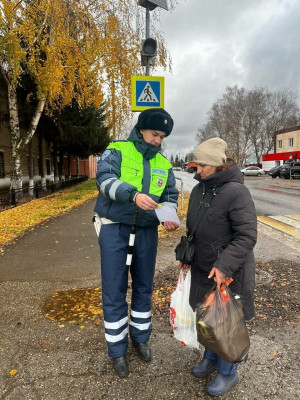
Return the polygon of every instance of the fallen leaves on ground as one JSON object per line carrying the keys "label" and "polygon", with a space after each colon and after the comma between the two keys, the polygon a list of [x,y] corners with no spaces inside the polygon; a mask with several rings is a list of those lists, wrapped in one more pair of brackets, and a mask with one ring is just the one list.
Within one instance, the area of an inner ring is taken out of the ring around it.
{"label": "fallen leaves on ground", "polygon": [[[100,287],[89,287],[87,288],[73,288],[69,290],[61,291],[63,290],[58,290],[47,298],[42,304],[42,311],[47,318],[53,321],[66,322],[73,323],[93,320],[97,317],[103,314],[102,308]],[[64,327],[64,325],[60,325],[60,327]]]}
{"label": "fallen leaves on ground", "polygon": [[250,325],[255,329],[255,325],[273,327],[284,324],[290,327],[296,327],[300,309],[299,304],[300,265],[293,261],[279,260],[275,260],[268,263],[257,263],[257,269],[265,271],[272,276],[272,281],[264,285],[257,286],[255,290],[256,320]]}
{"label": "fallen leaves on ground", "polygon": [[[103,315],[101,296],[101,287],[88,287],[86,288],[73,288],[69,290],[57,290],[44,301],[41,303],[43,315],[50,320],[59,322],[59,328],[65,328],[64,322],[75,323],[93,321],[96,319],[102,319]],[[174,286],[173,281],[167,278],[165,282],[159,288],[155,288],[152,299],[153,303],[153,313],[163,311],[169,307],[171,294],[174,290]],[[130,303],[131,289],[129,289],[127,297],[128,304]],[[82,325],[81,329],[85,329]]]}
{"label": "fallen leaves on ground", "polygon": [[74,187],[57,192],[51,195],[22,204],[14,208],[11,208],[0,213],[0,247],[8,243],[19,235],[41,223],[60,215],[86,202],[91,199],[96,197],[98,192],[96,188],[95,179],[90,179]]}

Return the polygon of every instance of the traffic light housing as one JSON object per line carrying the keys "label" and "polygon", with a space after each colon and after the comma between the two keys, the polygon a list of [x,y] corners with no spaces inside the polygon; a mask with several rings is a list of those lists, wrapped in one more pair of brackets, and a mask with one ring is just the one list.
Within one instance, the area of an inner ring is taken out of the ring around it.
{"label": "traffic light housing", "polygon": [[166,10],[168,10],[168,5],[167,0],[139,0],[138,3],[140,5],[144,7],[149,9],[151,11],[155,9],[158,6],[165,9]]}
{"label": "traffic light housing", "polygon": [[151,38],[148,38],[142,41],[141,60],[142,66],[143,66],[147,65],[147,61],[149,61],[150,66],[155,64],[155,62],[154,58],[157,54],[157,44],[156,40]]}

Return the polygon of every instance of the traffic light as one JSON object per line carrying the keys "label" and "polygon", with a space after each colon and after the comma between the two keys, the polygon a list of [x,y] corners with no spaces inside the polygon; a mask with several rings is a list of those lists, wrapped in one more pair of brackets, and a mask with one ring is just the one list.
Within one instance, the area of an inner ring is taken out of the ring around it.
{"label": "traffic light", "polygon": [[146,66],[148,61],[150,65],[154,65],[155,63],[154,57],[157,55],[157,44],[156,40],[151,38],[148,38],[142,41],[142,45],[141,56],[141,62],[142,66]]}
{"label": "traffic light", "polygon": [[138,3],[140,5],[144,7],[149,9],[151,11],[155,9],[158,6],[165,9],[166,10],[168,10],[168,5],[167,0],[139,0]]}

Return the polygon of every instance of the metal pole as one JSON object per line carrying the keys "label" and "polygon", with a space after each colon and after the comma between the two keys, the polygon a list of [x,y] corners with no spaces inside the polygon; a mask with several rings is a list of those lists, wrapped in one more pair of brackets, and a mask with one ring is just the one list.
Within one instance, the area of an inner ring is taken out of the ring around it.
{"label": "metal pole", "polygon": [[[150,11],[148,7],[146,9],[146,38],[147,40],[150,36]],[[150,68],[149,57],[147,57],[146,66],[146,74],[144,75],[149,76],[150,74]]]}
{"label": "metal pole", "polygon": [[181,180],[181,210],[183,210],[184,206],[184,202],[183,187],[183,180]]}
{"label": "metal pole", "polygon": [[176,177],[174,174],[175,178],[175,179],[180,180],[180,189],[181,195],[180,193],[181,201],[181,210],[183,210],[184,206],[184,199],[183,186],[183,182],[182,178]]}

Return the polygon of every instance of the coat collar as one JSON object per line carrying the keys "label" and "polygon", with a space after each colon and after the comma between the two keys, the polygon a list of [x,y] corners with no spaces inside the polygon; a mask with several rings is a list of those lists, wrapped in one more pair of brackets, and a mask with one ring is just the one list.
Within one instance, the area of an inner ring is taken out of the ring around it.
{"label": "coat collar", "polygon": [[155,157],[157,153],[161,151],[161,146],[157,147],[148,143],[144,141],[143,137],[140,133],[136,128],[133,128],[129,137],[128,136],[128,141],[132,141],[134,144],[137,150],[142,154],[145,159],[149,160]]}

